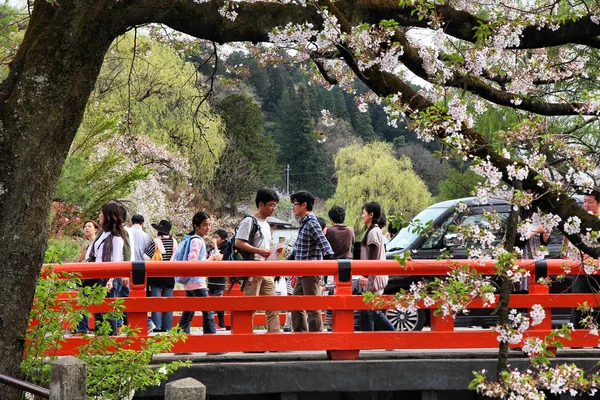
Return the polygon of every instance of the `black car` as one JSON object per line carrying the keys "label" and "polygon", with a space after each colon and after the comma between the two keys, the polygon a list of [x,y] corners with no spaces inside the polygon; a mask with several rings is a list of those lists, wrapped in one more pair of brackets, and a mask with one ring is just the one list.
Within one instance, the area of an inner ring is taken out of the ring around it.
{"label": "black car", "polygon": [[[467,249],[469,245],[457,231],[455,227],[467,227],[473,225],[487,225],[484,212],[495,211],[500,219],[506,221],[510,212],[510,204],[504,200],[496,199],[490,199],[486,205],[479,204],[476,197],[470,197],[438,203],[427,208],[417,215],[413,220],[418,222],[402,229],[386,246],[388,259],[394,259],[395,254],[403,254],[410,249],[412,259],[436,259],[441,256],[443,251],[447,251],[452,260],[467,259]],[[397,330],[408,331],[419,331],[429,322],[429,310],[420,309],[415,312],[407,312],[396,310],[388,310],[387,315],[390,320]],[[455,326],[459,327],[478,326],[488,327],[497,324],[497,317],[490,315],[490,309],[472,309],[468,315],[459,315],[455,320]],[[390,276],[389,282],[383,294],[396,294],[400,288],[408,289],[413,282],[422,280],[422,278],[413,276]],[[562,246],[563,236],[557,231],[551,234],[549,243],[547,247],[549,252],[548,258],[559,258]],[[558,325],[569,321],[570,309],[557,309],[552,312],[553,325]],[[564,282],[559,285],[551,285],[551,292],[562,293],[570,286],[570,282]],[[427,224],[430,220],[432,229],[425,235],[413,226]],[[494,233],[499,243],[504,234],[504,225]],[[458,211],[458,203],[463,203],[467,206],[465,211]],[[582,204],[582,196],[576,196],[577,200]]]}

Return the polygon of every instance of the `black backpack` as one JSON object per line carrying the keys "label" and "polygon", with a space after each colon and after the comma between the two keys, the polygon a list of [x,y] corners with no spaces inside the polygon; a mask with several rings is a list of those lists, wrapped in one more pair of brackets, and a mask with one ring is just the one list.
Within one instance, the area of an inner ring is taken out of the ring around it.
{"label": "black backpack", "polygon": [[[254,254],[242,250],[235,246],[235,242],[237,235],[238,228],[236,228],[234,234],[227,244],[228,250],[222,259],[228,261],[243,260],[254,260]],[[247,218],[252,218],[252,227],[248,239],[248,243],[254,247],[254,241],[257,231],[262,239],[263,235],[260,227],[255,217],[247,214],[242,221]],[[247,277],[230,277],[231,284],[229,290],[230,292],[232,285],[236,282],[241,282],[241,287],[242,291],[247,281]]]}
{"label": "black backpack", "polygon": [[[229,239],[228,245],[229,251],[225,254],[223,259],[228,261],[241,260],[253,260],[255,254],[244,251],[240,249],[235,246],[235,242],[237,235],[238,228],[237,227],[231,239]],[[263,236],[260,226],[254,216],[246,215],[242,221],[247,218],[251,218],[253,224],[249,235],[248,242],[250,245],[254,246],[254,241],[257,231],[260,235],[261,240]]]}

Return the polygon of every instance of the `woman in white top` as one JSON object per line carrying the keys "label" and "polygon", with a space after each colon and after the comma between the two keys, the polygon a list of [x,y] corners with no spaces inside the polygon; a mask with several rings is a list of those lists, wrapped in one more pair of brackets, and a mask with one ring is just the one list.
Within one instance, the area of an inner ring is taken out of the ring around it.
{"label": "woman in white top", "polygon": [[[123,261],[123,254],[124,238],[126,234],[123,227],[124,223],[121,206],[116,203],[110,202],[104,204],[101,209],[99,217],[101,232],[87,249],[86,258],[87,262],[100,262]],[[117,297],[121,287],[121,283],[119,278],[111,278],[107,280],[103,279],[95,280],[95,284],[101,285],[105,284],[108,291],[107,297]],[[78,325],[77,334],[81,335],[89,332],[88,320],[85,315]],[[117,320],[108,320],[111,327],[111,335],[117,334]],[[99,328],[99,324],[103,321],[103,314],[93,314],[96,321],[96,330]]]}
{"label": "woman in white top", "polygon": [[[362,215],[363,221],[368,227],[361,244],[360,260],[385,260],[385,249],[382,232],[378,224],[381,223],[382,214],[380,205],[375,202],[369,202],[364,205]],[[376,309],[374,310],[361,310],[359,316],[360,331],[373,331],[375,326],[379,331],[395,331],[393,326],[382,311]],[[361,277],[360,284],[367,291],[382,294],[388,282],[388,276],[384,275],[370,275]]]}

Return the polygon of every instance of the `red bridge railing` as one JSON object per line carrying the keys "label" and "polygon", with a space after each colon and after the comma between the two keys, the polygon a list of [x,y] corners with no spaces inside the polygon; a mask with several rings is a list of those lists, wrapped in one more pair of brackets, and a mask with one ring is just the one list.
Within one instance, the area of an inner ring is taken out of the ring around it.
{"label": "red bridge railing", "polygon": [[[325,350],[331,359],[352,359],[358,357],[359,350],[380,349],[454,349],[493,348],[498,346],[497,333],[487,330],[454,330],[454,319],[431,315],[431,331],[409,332],[354,332],[354,310],[373,308],[363,302],[362,296],[352,295],[351,281],[341,282],[339,272],[349,277],[348,262],[353,275],[384,275],[445,276],[452,266],[446,261],[411,261],[404,267],[395,261],[346,261],[345,266],[337,261],[201,262],[122,262],[93,264],[81,263],[53,265],[55,272],[78,272],[84,278],[130,277],[130,297],[123,299],[130,326],[146,331],[148,313],[152,311],[225,310],[230,316],[231,330],[209,335],[191,333],[185,343],[176,343],[172,352],[212,352]],[[191,298],[179,296],[166,298],[146,297],[146,277],[183,276],[326,276],[335,276],[336,286],[335,296],[267,296],[245,297],[238,291],[231,292],[234,296],[199,298]],[[552,308],[574,308],[586,301],[593,306],[598,303],[593,294],[550,294],[548,286],[536,283],[540,275],[563,275],[564,260],[548,260],[541,265],[525,260],[519,264],[531,272],[529,294],[511,294],[510,307],[527,309],[538,303],[544,307],[546,316],[543,322],[527,331],[530,337],[543,337],[551,331]],[[253,331],[255,310],[332,310],[331,331],[316,332],[270,333]],[[572,333],[572,341],[564,340],[565,346],[598,347],[598,337],[590,335],[589,330],[578,329]],[[90,340],[83,337],[67,337],[66,342],[59,351],[60,356],[76,354],[79,346]],[[495,273],[494,262],[474,265],[478,272],[491,275]],[[109,311],[111,299],[105,299],[105,305],[90,307],[91,312]],[[572,275],[583,273],[575,262],[570,262]],[[483,308],[481,300],[475,300],[469,305],[470,309]],[[130,345],[139,349],[140,340],[147,336],[143,334]],[[201,317],[194,318],[195,326],[201,325]],[[433,309],[437,307],[420,304],[420,308]]]}

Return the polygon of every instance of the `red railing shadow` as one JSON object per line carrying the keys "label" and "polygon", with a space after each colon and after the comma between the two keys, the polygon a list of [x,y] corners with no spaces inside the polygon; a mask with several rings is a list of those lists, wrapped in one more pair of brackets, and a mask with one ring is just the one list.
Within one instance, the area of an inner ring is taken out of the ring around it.
{"label": "red railing shadow", "polygon": [[[431,330],[419,332],[354,332],[354,310],[369,309],[373,306],[364,304],[362,296],[352,296],[351,281],[340,282],[340,275],[349,277],[348,262],[329,261],[214,262],[152,262],[138,263],[124,262],[91,264],[81,263],[53,265],[55,272],[78,272],[84,278],[130,277],[131,287],[129,298],[124,299],[129,325],[146,331],[148,313],[152,311],[225,310],[230,316],[231,330],[209,335],[190,334],[185,343],[176,343],[172,352],[240,352],[325,350],[331,359],[355,359],[361,350],[382,349],[458,349],[493,348],[498,346],[497,334],[489,330],[454,330],[454,319],[431,314]],[[238,295],[202,298],[172,297],[168,298],[146,297],[146,278],[170,276],[334,276],[336,280],[335,296],[272,296],[244,297],[238,289]],[[550,333],[552,308],[574,307],[585,301],[596,304],[593,294],[550,294],[547,286],[538,284],[536,275],[562,275],[564,260],[548,260],[543,267],[536,266],[533,261],[523,261],[519,264],[531,271],[529,294],[512,294],[510,308],[529,308],[538,303],[547,311],[543,323],[528,330],[529,336],[542,337]],[[253,316],[254,310],[332,310],[331,331],[318,332],[270,333],[253,331],[253,326],[264,321],[264,317]],[[404,267],[395,261],[357,261],[350,261],[351,275],[384,275],[445,276],[451,267],[448,261],[411,261]],[[589,334],[589,330],[578,329],[572,333],[573,343],[565,341],[565,346],[598,347],[598,338]],[[77,354],[79,346],[90,340],[83,337],[69,337],[58,353],[64,355]],[[475,266],[478,272],[491,275],[495,273],[494,263],[489,261]],[[90,311],[108,311],[112,299],[107,299],[104,305],[91,307]],[[474,300],[468,308],[484,308],[481,300]],[[129,346],[139,348],[140,340],[148,336],[142,335]],[[581,273],[574,261],[571,265],[571,274]],[[201,317],[196,316],[194,326],[201,325]]]}

